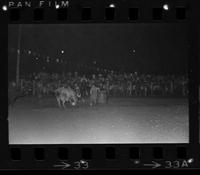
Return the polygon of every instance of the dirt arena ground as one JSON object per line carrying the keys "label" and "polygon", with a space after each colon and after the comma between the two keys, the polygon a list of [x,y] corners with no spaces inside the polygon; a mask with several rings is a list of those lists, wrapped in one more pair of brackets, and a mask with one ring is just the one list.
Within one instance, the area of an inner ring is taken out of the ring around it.
{"label": "dirt arena ground", "polygon": [[43,99],[39,101],[34,98],[26,97],[18,100],[13,108],[9,108],[9,143],[12,144],[98,144],[104,144],[108,143],[112,144],[123,143],[188,143],[189,139],[189,124],[188,103],[187,99],[179,98],[111,98],[108,104],[100,104],[94,107],[89,106],[88,100],[85,104],[81,103],[75,107],[68,105],[66,109],[62,109],[58,108],[55,98],[52,97]]}

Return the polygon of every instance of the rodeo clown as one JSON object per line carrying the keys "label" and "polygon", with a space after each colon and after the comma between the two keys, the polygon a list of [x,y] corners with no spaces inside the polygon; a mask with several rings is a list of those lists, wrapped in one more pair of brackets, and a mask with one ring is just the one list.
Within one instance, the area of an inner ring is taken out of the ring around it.
{"label": "rodeo clown", "polygon": [[94,84],[92,84],[90,91],[90,106],[92,106],[97,105],[99,93],[100,93],[100,88],[99,88]]}

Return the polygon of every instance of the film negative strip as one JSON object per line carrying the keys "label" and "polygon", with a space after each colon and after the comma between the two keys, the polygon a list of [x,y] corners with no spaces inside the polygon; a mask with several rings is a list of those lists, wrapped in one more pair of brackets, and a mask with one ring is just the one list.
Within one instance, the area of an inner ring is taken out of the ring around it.
{"label": "film negative strip", "polygon": [[0,133],[0,170],[26,169],[35,170],[101,170],[164,169],[200,169],[200,160],[199,85],[200,81],[199,71],[199,22],[198,2],[186,0],[149,1],[143,0],[46,0],[28,0],[24,1],[13,0],[11,1],[1,1],[1,72],[1,100]]}

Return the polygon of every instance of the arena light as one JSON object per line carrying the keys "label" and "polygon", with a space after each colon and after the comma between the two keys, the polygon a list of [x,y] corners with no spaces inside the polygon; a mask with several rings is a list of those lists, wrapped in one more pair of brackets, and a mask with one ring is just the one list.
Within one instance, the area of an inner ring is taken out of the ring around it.
{"label": "arena light", "polygon": [[7,11],[8,9],[6,5],[3,5],[2,8],[3,11]]}
{"label": "arena light", "polygon": [[61,53],[64,54],[64,50],[62,50]]}
{"label": "arena light", "polygon": [[61,6],[57,4],[55,7],[57,9],[61,8],[59,7]]}
{"label": "arena light", "polygon": [[116,7],[115,4],[112,3],[108,6],[111,8],[115,8]]}
{"label": "arena light", "polygon": [[169,10],[169,5],[168,4],[164,4],[163,7],[164,10],[167,11]]}

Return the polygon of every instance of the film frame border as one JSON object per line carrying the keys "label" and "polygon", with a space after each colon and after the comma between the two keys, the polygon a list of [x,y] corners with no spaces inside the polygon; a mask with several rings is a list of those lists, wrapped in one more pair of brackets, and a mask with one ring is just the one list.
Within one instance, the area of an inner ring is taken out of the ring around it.
{"label": "film frame border", "polygon": [[[29,20],[33,18],[33,14],[34,6],[27,9],[22,8],[20,14],[22,11],[22,19],[15,21],[8,21],[10,9],[6,12],[4,11],[0,11],[1,15],[1,49],[1,57],[7,58],[7,38],[8,34],[7,23],[18,24],[22,23],[25,24],[31,23],[36,24],[48,23],[46,24],[55,23],[57,24],[62,23],[144,23],[187,23],[189,28],[189,40],[190,44],[189,53],[189,68],[190,89],[189,106],[190,117],[189,120],[189,144],[105,144],[101,144],[55,145],[8,145],[8,129],[7,110],[1,112],[0,125],[1,130],[0,134],[1,140],[0,150],[2,155],[0,159],[0,169],[59,169],[52,166],[61,161],[65,161],[65,159],[70,161],[87,160],[92,163],[88,169],[140,169],[138,168],[147,169],[152,168],[142,166],[142,163],[150,162],[158,160],[161,162],[168,160],[189,160],[194,159],[195,161],[189,168],[200,168],[200,155],[197,154],[200,149],[199,139],[198,106],[198,87],[197,83],[198,71],[198,44],[198,32],[199,26],[198,21],[199,17],[198,10],[198,2],[186,0],[176,1],[169,0],[165,2],[171,6],[171,16],[156,20],[151,17],[153,8],[160,9],[162,4],[159,0],[149,1],[139,0],[133,1],[129,0],[113,1],[97,0],[93,1],[89,0],[78,0],[70,2],[68,13],[70,14],[68,19],[57,21],[56,8],[46,8],[45,13],[44,20]],[[2,66],[1,79],[5,82],[5,86],[1,90],[1,99],[3,103],[3,109],[7,109],[7,83],[7,70],[6,66]],[[105,13],[104,9],[111,3],[115,4],[116,15],[114,20],[105,20]],[[186,20],[176,20],[175,15],[174,7],[186,7],[188,16]],[[82,7],[86,8],[97,9],[91,12],[96,17],[89,20],[82,20],[81,15]],[[139,15],[137,20],[131,20],[128,18],[128,9],[131,7],[139,9]],[[66,151],[66,149],[68,153],[64,159],[59,159],[57,153],[57,148],[61,148]],[[21,156],[21,160],[11,160],[10,151],[12,152],[15,158]],[[1,59],[1,65],[7,65],[7,60],[5,59]],[[41,155],[44,150],[44,157],[41,156],[34,158],[34,153]],[[7,2],[1,2],[1,6],[5,5]],[[87,158],[88,154],[92,154],[91,158]],[[159,157],[160,153],[163,153],[163,157]],[[106,159],[105,155],[106,155],[110,158]],[[158,157],[154,158],[157,153]],[[85,153],[81,150],[86,150]]]}

